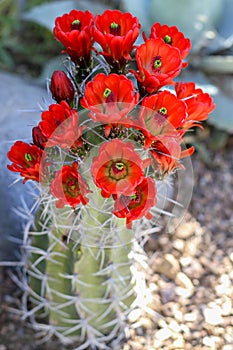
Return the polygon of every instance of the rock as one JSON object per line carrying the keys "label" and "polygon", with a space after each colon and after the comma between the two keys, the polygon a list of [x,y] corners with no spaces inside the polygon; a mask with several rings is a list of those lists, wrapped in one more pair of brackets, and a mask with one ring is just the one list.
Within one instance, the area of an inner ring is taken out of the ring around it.
{"label": "rock", "polygon": [[158,340],[163,341],[170,338],[173,334],[173,332],[168,328],[163,328],[159,330],[158,330],[155,335],[155,336]]}
{"label": "rock", "polygon": [[220,339],[217,337],[212,336],[208,337],[210,336],[205,336],[203,339],[203,345],[205,345],[209,347],[213,350],[216,349],[216,342],[219,342]]}
{"label": "rock", "polygon": [[190,290],[192,290],[194,287],[192,282],[187,275],[186,276],[183,272],[179,272],[176,277],[175,282],[183,288]]}
{"label": "rock", "polygon": [[226,316],[231,315],[232,311],[232,301],[229,299],[227,300],[223,303],[221,307],[222,311],[222,313],[221,311],[222,316]]}
{"label": "rock", "polygon": [[162,257],[158,257],[155,261],[153,265],[154,270],[159,273],[163,274],[167,277],[173,280],[175,279],[177,274],[180,270],[180,266],[178,260],[171,254],[166,254]]}
{"label": "rock", "polygon": [[197,320],[197,316],[198,316],[197,312],[193,312],[189,313],[186,313],[184,316],[184,320],[187,322],[195,322]]}
{"label": "rock", "polygon": [[176,239],[173,243],[173,247],[177,250],[181,252],[183,252],[185,245],[184,241],[180,239]]}
{"label": "rock", "polygon": [[199,227],[199,226],[198,222],[194,221],[190,222],[182,223],[177,229],[176,233],[176,237],[180,239],[187,239],[194,235],[196,231]]}
{"label": "rock", "polygon": [[222,311],[220,307],[217,305],[216,305],[211,308],[206,307],[203,311],[203,313],[205,321],[206,322],[211,325],[215,326],[223,323],[223,319],[221,315]]}
{"label": "rock", "polygon": [[36,125],[40,117],[40,110],[38,104],[47,93],[44,89],[33,85],[19,77],[11,74],[0,73],[0,101],[1,105],[0,124],[1,141],[0,152],[0,163],[1,165],[0,180],[0,261],[5,260],[9,261],[20,259],[20,254],[19,245],[21,242],[23,234],[23,228],[25,221],[29,218],[27,213],[25,217],[21,217],[14,211],[24,206],[22,205],[24,199],[26,206],[32,207],[33,199],[30,193],[32,190],[32,184],[29,182],[22,186],[22,181],[12,185],[15,180],[19,175],[11,172],[5,166],[10,163],[7,158],[7,153],[16,140],[22,140],[26,142],[31,142],[31,132],[32,126]]}

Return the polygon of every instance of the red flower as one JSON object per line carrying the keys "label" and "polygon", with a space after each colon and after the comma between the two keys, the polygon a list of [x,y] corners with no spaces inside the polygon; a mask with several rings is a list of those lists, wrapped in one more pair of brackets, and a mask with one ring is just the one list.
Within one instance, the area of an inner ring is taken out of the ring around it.
{"label": "red flower", "polygon": [[188,116],[182,126],[185,130],[193,126],[199,126],[199,122],[207,119],[209,114],[215,109],[215,104],[212,99],[208,93],[204,93],[202,89],[196,87],[194,82],[190,82],[188,83],[183,82],[179,83],[176,83],[175,86],[176,93],[178,98],[183,100],[186,103]]}
{"label": "red flower", "polygon": [[149,211],[156,203],[156,192],[155,181],[150,178],[144,178],[140,184],[135,188],[134,193],[130,196],[121,195],[116,198],[114,208],[113,214],[120,218],[126,218],[126,224],[128,228],[132,228],[132,221],[139,219],[145,216],[149,219],[153,218]]}
{"label": "red flower", "polygon": [[172,79],[177,76],[180,72],[182,65],[180,54],[178,49],[171,46],[167,44],[160,38],[150,39],[136,49],[136,59],[139,71],[138,72],[131,71],[136,77],[139,83],[150,93],[156,92],[161,87],[168,84],[172,84]]}
{"label": "red flower", "polygon": [[94,80],[87,83],[83,97],[80,102],[83,107],[88,109],[91,111],[90,116],[94,121],[101,122],[107,124],[106,129],[106,137],[111,129],[111,124],[118,123],[123,123],[124,120],[127,121],[126,114],[138,103],[139,97],[139,93],[135,94],[133,82],[123,75],[111,74],[107,75],[100,73],[95,76]]}
{"label": "red flower", "polygon": [[50,89],[53,99],[54,99],[59,103],[63,100],[64,100],[69,103],[70,103],[74,100],[75,90],[73,85],[71,81],[67,76],[64,71],[58,70],[59,71],[54,71],[51,78]]}
{"label": "red flower", "polygon": [[12,164],[7,166],[8,169],[14,172],[19,172],[22,177],[24,177],[23,184],[28,180],[33,180],[39,182],[43,174],[43,170],[41,166],[41,162],[43,151],[35,145],[31,145],[26,143],[22,141],[16,141],[14,145],[11,148],[7,155]]}
{"label": "red flower", "polygon": [[166,175],[168,173],[172,173],[178,168],[183,168],[182,164],[180,163],[180,159],[191,155],[194,151],[194,146],[186,150],[182,151],[181,146],[182,139],[177,137],[166,136],[162,136],[158,137],[153,142],[150,149],[150,153],[152,157],[152,165],[155,170],[158,171],[159,175],[162,176]]}
{"label": "red flower", "polygon": [[89,64],[91,56],[91,50],[94,42],[93,35],[94,22],[94,18],[93,14],[88,11],[81,11],[74,9],[69,14],[65,14],[61,17],[57,17],[55,21],[54,34],[55,38],[59,41],[65,46],[66,50],[65,50],[71,58],[77,65],[81,65],[83,67],[87,67]]}
{"label": "red flower", "polygon": [[[180,100],[172,93],[166,90],[149,96],[144,98],[142,102],[142,107],[139,118],[143,128],[145,136],[150,138],[150,134],[154,136],[161,134],[169,133],[170,134],[177,132],[173,129],[179,128],[187,117],[186,106],[184,102]],[[145,135],[145,130],[149,131]]]}
{"label": "red flower", "polygon": [[107,61],[111,65],[116,66],[120,69],[124,67],[127,60],[131,60],[130,54],[133,48],[133,45],[138,36],[140,32],[140,25],[137,18],[132,16],[130,13],[123,13],[118,10],[107,10],[101,15],[97,15],[95,20],[96,26],[94,30],[94,37],[95,41],[99,43],[103,50],[102,54],[104,55]]}
{"label": "red flower", "polygon": [[39,128],[40,128],[43,134],[48,140],[45,147],[50,147],[58,145],[63,148],[70,148],[76,143],[77,143],[82,134],[83,128],[78,126],[79,119],[77,111],[75,109],[71,109],[67,102],[61,100],[61,104],[53,104],[49,106],[49,110],[42,112],[42,120],[39,124]]}
{"label": "red flower", "polygon": [[[179,49],[181,58],[184,59],[188,54],[191,48],[191,43],[189,39],[184,37],[184,34],[178,30],[179,29],[175,26],[169,26],[165,24],[163,25],[162,26],[159,22],[153,24],[151,28],[151,32],[149,38],[159,38],[163,39],[165,43],[170,45]],[[183,64],[183,67],[187,65],[188,64]]]}
{"label": "red flower", "polygon": [[88,189],[87,185],[82,178],[78,170],[78,162],[73,162],[72,166],[67,165],[62,167],[62,169],[56,172],[55,176],[51,184],[50,193],[58,199],[56,203],[56,208],[62,208],[68,204],[74,208],[81,203],[85,205],[90,200],[85,196],[92,191],[90,191]]}
{"label": "red flower", "polygon": [[97,187],[101,188],[102,197],[109,197],[113,194],[118,194],[131,195],[138,184],[143,180],[144,176],[143,168],[148,165],[147,160],[142,160],[134,150],[134,145],[130,142],[124,142],[118,139],[111,140],[113,141],[103,143],[100,147],[99,155],[93,158],[93,161],[91,169],[91,173],[94,181]]}

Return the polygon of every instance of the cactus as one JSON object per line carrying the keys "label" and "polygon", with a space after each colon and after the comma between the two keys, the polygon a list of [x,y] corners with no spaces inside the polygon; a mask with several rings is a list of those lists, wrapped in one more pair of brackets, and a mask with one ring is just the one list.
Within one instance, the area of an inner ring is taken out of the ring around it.
{"label": "cactus", "polygon": [[[55,334],[65,343],[80,342],[76,349],[111,349],[124,337],[130,312],[145,302],[138,292],[137,275],[138,257],[145,254],[139,249],[138,240],[146,241],[146,231],[156,231],[157,214],[165,212],[159,203],[159,197],[167,198],[159,189],[169,176],[183,167],[181,158],[191,155],[194,149],[184,149],[183,139],[186,131],[208,117],[214,106],[212,99],[193,83],[176,83],[174,92],[160,88],[171,82],[186,65],[183,61],[191,47],[190,41],[174,27],[155,25],[149,39],[136,48],[135,54],[137,69],[133,69],[131,57],[140,28],[137,18],[128,13],[124,14],[117,10],[109,10],[95,17],[89,12],[73,10],[69,13],[57,18],[55,22],[54,35],[64,45],[69,58],[64,62],[67,73],[55,70],[51,79],[50,89],[55,102],[42,112],[41,121],[32,131],[32,145],[17,140],[8,153],[8,157],[12,164],[8,166],[9,170],[20,173],[25,181],[32,180],[39,183],[40,195],[33,225],[25,230],[23,282],[24,294],[24,318],[30,318],[36,328],[47,333],[46,338]],[[96,40],[104,51],[98,52],[93,47]]]}

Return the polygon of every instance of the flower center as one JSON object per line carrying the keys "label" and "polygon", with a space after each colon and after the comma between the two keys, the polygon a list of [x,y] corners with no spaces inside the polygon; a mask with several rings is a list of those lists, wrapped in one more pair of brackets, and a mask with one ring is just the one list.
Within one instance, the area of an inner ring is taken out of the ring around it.
{"label": "flower center", "polygon": [[77,19],[75,20],[71,23],[71,30],[79,30],[80,32],[81,28],[82,25],[80,20]]}
{"label": "flower center", "polygon": [[153,68],[158,69],[162,66],[161,57],[162,56],[155,56],[153,60]]}
{"label": "flower center", "polygon": [[80,191],[79,189],[79,185],[77,180],[73,179],[69,179],[66,183],[66,192],[72,197],[77,197]]}
{"label": "flower center", "polygon": [[140,202],[140,191],[136,191],[133,195],[130,196],[131,200],[131,202],[138,203]]}
{"label": "flower center", "polygon": [[105,99],[107,103],[112,102],[114,102],[114,93],[108,88],[106,88],[104,92],[103,96]]}
{"label": "flower center", "polygon": [[158,113],[164,116],[168,115],[167,114],[167,109],[165,107],[161,107],[158,111]]}
{"label": "flower center", "polygon": [[119,36],[121,31],[121,29],[120,25],[115,22],[112,22],[110,25],[110,34],[114,35],[115,36]]}
{"label": "flower center", "polygon": [[110,95],[112,91],[108,88],[106,88],[103,95],[104,97],[105,98],[106,98]]}
{"label": "flower center", "polygon": [[122,179],[126,177],[128,173],[127,171],[127,167],[123,162],[119,161],[114,161],[116,162],[113,162],[109,170],[109,174],[111,178],[113,178],[117,181]]}
{"label": "flower center", "polygon": [[164,40],[164,42],[168,44],[172,44],[172,39],[169,35],[165,35]]}
{"label": "flower center", "polygon": [[28,162],[31,162],[32,161],[32,157],[30,153],[25,153],[24,158],[25,156],[25,160]]}

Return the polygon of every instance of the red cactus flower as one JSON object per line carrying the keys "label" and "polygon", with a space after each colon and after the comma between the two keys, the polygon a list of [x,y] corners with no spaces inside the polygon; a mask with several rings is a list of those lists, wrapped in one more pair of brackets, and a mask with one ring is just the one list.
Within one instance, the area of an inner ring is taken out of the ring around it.
{"label": "red cactus flower", "polygon": [[200,126],[199,122],[207,119],[209,114],[215,109],[215,104],[212,99],[208,93],[204,93],[202,89],[196,87],[195,83],[191,82],[188,83],[184,82],[176,83],[175,86],[176,93],[178,98],[183,100],[186,103],[188,116],[182,126],[185,129],[195,126]]}
{"label": "red cactus flower", "polygon": [[84,127],[79,127],[78,125],[79,119],[77,111],[75,109],[71,109],[67,102],[61,100],[60,104],[53,104],[49,106],[49,110],[42,112],[42,120],[39,124],[39,128],[40,128],[43,134],[48,140],[45,147],[50,147],[58,145],[63,148],[70,148],[76,143],[77,143],[82,134]]}
{"label": "red cactus flower", "polygon": [[[153,24],[151,28],[151,32],[149,38],[159,38],[163,39],[165,43],[170,45],[179,49],[181,58],[184,59],[188,54],[191,48],[191,43],[189,39],[184,37],[184,34],[178,30],[179,29],[175,26],[161,25],[161,24],[157,22]],[[188,65],[186,64],[188,63],[183,63],[183,67]]]}
{"label": "red cactus flower", "polygon": [[90,60],[92,47],[94,43],[93,34],[94,22],[94,18],[93,14],[88,11],[81,11],[74,9],[69,13],[62,16],[56,18],[55,22],[54,33],[55,38],[59,41],[65,46],[65,50],[74,62],[82,67],[88,67]]}
{"label": "red cactus flower", "polygon": [[158,135],[162,131],[164,134],[164,127],[170,124],[171,124],[172,128],[179,128],[187,117],[186,106],[184,102],[180,100],[172,93],[166,90],[149,96],[144,98],[142,102],[142,110],[143,112],[140,117],[141,119],[143,116],[146,127],[150,130],[153,135]]}
{"label": "red cactus flower", "polygon": [[74,208],[81,203],[84,205],[90,200],[85,196],[90,192],[87,185],[82,178],[78,170],[78,163],[73,161],[72,166],[67,165],[62,167],[62,169],[56,172],[55,176],[51,184],[50,191],[53,196],[57,198],[56,205],[57,208],[62,208],[66,205],[70,205]]}
{"label": "red cactus flower", "polygon": [[87,83],[84,95],[80,102],[83,107],[88,109],[91,111],[90,116],[94,121],[101,122],[106,124],[106,137],[112,124],[122,123],[127,120],[126,114],[138,103],[139,98],[139,94],[135,92],[134,86],[131,80],[129,80],[125,75],[109,74],[107,77],[104,73],[100,73],[95,76],[94,80]]}
{"label": "red cactus flower", "polygon": [[109,197],[113,194],[118,194],[131,195],[133,192],[135,187],[143,180],[144,176],[143,168],[148,165],[147,160],[142,160],[139,155],[135,152],[133,144],[130,142],[125,143],[118,139],[111,140],[113,141],[103,143],[100,147],[99,155],[93,158],[93,162],[91,168],[91,173],[94,181],[97,187],[101,188],[102,197]]}
{"label": "red cactus flower", "polygon": [[26,143],[22,141],[16,141],[9,151],[7,155],[12,164],[7,166],[8,169],[14,172],[19,172],[22,177],[24,177],[23,184],[28,180],[33,180],[39,182],[43,174],[43,170],[41,165],[41,161],[43,153],[43,151],[35,145],[31,145]]}
{"label": "red cactus flower", "polygon": [[118,10],[107,10],[101,15],[97,15],[95,20],[96,26],[94,30],[94,37],[95,41],[99,43],[103,50],[102,54],[104,55],[107,61],[111,65],[116,65],[119,69],[125,66],[125,61],[131,60],[130,54],[133,48],[133,45],[137,38],[140,32],[140,25],[137,18],[132,16],[130,13],[123,13]]}
{"label": "red cactus flower", "polygon": [[126,218],[126,226],[130,229],[132,226],[132,221],[142,218],[144,216],[149,219],[153,218],[149,211],[156,203],[156,192],[155,181],[150,178],[144,178],[140,184],[135,188],[134,193],[130,196],[121,195],[118,197],[114,196],[116,200],[115,199],[113,214],[120,218]]}
{"label": "red cactus flower", "polygon": [[161,38],[149,39],[143,44],[139,46],[136,50],[136,59],[139,71],[139,72],[131,71],[136,77],[140,85],[141,85],[145,88],[147,92],[151,93],[155,92],[160,88],[168,84],[172,84],[172,79],[177,76],[180,72],[182,65],[180,54],[178,49],[167,44]]}
{"label": "red cactus flower", "polygon": [[50,89],[53,99],[59,103],[64,99],[67,103],[71,103],[74,99],[75,91],[73,84],[64,71],[58,70],[54,71],[51,78]]}
{"label": "red cactus flower", "polygon": [[187,115],[186,108],[186,104],[182,101],[177,98],[174,94],[166,90],[163,91],[149,96],[144,98],[142,102],[142,106],[139,113],[139,128],[137,125],[136,128],[141,130],[145,138],[144,141],[144,145],[146,148],[150,147],[152,142],[159,135],[167,135],[176,137],[181,136],[183,132],[175,130],[180,127],[185,119]]}
{"label": "red cactus flower", "polygon": [[152,158],[152,164],[153,168],[157,171],[160,176],[163,176],[169,173],[173,173],[177,168],[183,168],[182,164],[180,163],[180,159],[191,155],[194,151],[194,147],[190,147],[189,149],[182,151],[181,146],[182,139],[177,137],[163,135],[156,138],[153,142],[150,149],[150,153]]}

